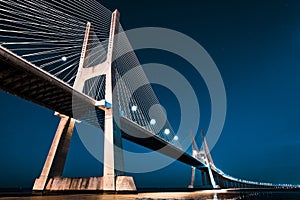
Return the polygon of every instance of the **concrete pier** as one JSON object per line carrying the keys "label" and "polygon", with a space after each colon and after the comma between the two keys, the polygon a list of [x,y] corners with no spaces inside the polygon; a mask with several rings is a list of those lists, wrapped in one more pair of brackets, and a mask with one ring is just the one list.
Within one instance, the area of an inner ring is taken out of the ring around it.
{"label": "concrete pier", "polygon": [[75,123],[75,120],[69,117],[62,115],[60,115],[61,119],[51,146],[45,163],[42,171],[40,177],[36,179],[33,188],[33,190],[38,190],[40,191],[45,189],[47,182],[49,178],[60,177],[62,176],[63,171],[71,139]]}
{"label": "concrete pier", "polygon": [[[98,192],[105,192],[103,177],[97,177],[75,178],[68,178],[57,177],[53,178],[49,178],[45,187],[44,191],[53,192],[73,191]],[[136,188],[132,177],[122,176],[118,176],[116,179],[116,192],[128,192],[130,191],[135,192]]]}

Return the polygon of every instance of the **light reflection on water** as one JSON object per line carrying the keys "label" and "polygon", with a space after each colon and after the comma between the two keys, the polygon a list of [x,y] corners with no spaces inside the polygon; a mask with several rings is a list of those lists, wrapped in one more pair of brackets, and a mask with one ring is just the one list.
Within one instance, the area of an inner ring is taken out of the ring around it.
{"label": "light reflection on water", "polygon": [[86,200],[160,200],[164,199],[181,200],[193,200],[191,199],[200,200],[235,200],[250,199],[261,200],[270,199],[274,200],[285,199],[300,199],[300,191],[289,191],[291,192],[283,191],[250,191],[244,192],[229,190],[218,190],[214,191],[210,190],[211,191],[186,192],[154,192],[134,194],[118,194],[114,195],[110,194],[96,194],[64,195],[39,196],[15,197],[0,197],[0,200],[11,200],[15,199],[30,200],[71,200],[75,199]]}
{"label": "light reflection on water", "polygon": [[214,200],[218,200],[217,194],[215,192],[214,196]]}

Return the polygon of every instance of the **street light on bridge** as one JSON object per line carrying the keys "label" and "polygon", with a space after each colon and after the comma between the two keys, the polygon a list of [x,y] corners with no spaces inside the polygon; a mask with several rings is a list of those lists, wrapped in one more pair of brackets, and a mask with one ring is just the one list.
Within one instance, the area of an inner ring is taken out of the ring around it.
{"label": "street light on bridge", "polygon": [[165,129],[164,132],[164,134],[169,135],[170,133],[170,129]]}
{"label": "street light on bridge", "polygon": [[60,59],[62,59],[62,61],[66,62],[67,61],[67,57],[65,56],[64,56]]}
{"label": "street light on bridge", "polygon": [[151,125],[155,125],[156,124],[156,120],[155,119],[151,119],[150,122]]}
{"label": "street light on bridge", "polygon": [[137,106],[135,105],[134,104],[131,108],[132,111],[135,112],[137,111]]}

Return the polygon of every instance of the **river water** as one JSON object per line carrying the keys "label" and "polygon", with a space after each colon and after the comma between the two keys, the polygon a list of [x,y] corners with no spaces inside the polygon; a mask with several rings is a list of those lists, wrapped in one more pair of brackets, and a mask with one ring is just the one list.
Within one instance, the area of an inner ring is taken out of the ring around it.
{"label": "river water", "polygon": [[208,191],[186,192],[151,192],[135,194],[119,194],[115,195],[111,194],[99,194],[61,195],[39,196],[25,196],[13,197],[15,194],[11,194],[5,197],[0,197],[0,200],[11,200],[15,199],[30,200],[71,200],[75,199],[86,200],[159,200],[163,199],[182,200],[193,200],[191,199],[200,200],[209,200],[207,199],[216,200],[235,200],[242,199],[265,200],[269,199],[280,200],[300,200],[300,190],[287,191],[277,190],[269,191],[257,190],[249,191],[227,190],[206,190]]}

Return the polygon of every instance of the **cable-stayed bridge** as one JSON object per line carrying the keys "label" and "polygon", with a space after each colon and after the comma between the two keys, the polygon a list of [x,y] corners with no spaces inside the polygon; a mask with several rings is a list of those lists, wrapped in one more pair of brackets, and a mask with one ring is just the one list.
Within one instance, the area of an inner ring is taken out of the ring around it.
{"label": "cable-stayed bridge", "polygon": [[[65,1],[8,0],[0,2],[0,13],[1,17],[0,32],[1,43],[0,50],[0,88],[5,91],[55,111],[61,120],[43,169],[40,176],[35,182],[33,189],[37,191],[84,190],[115,191],[129,191],[136,190],[133,178],[122,175],[122,138],[126,139],[192,166],[192,179],[189,187],[193,187],[196,168],[200,171],[203,185],[209,185],[213,188],[234,188],[281,187],[278,185],[242,180],[234,178],[225,174],[214,165],[203,134],[203,149],[199,151],[194,142],[192,155],[188,154],[182,147],[180,140],[172,128],[159,104],[158,100],[133,50],[119,21],[119,11],[111,12],[96,1]],[[75,122],[79,121],[104,129],[104,168],[102,177],[76,178],[61,178]],[[153,114],[148,114],[150,109],[154,110]],[[135,76],[126,76],[131,73]]]}

